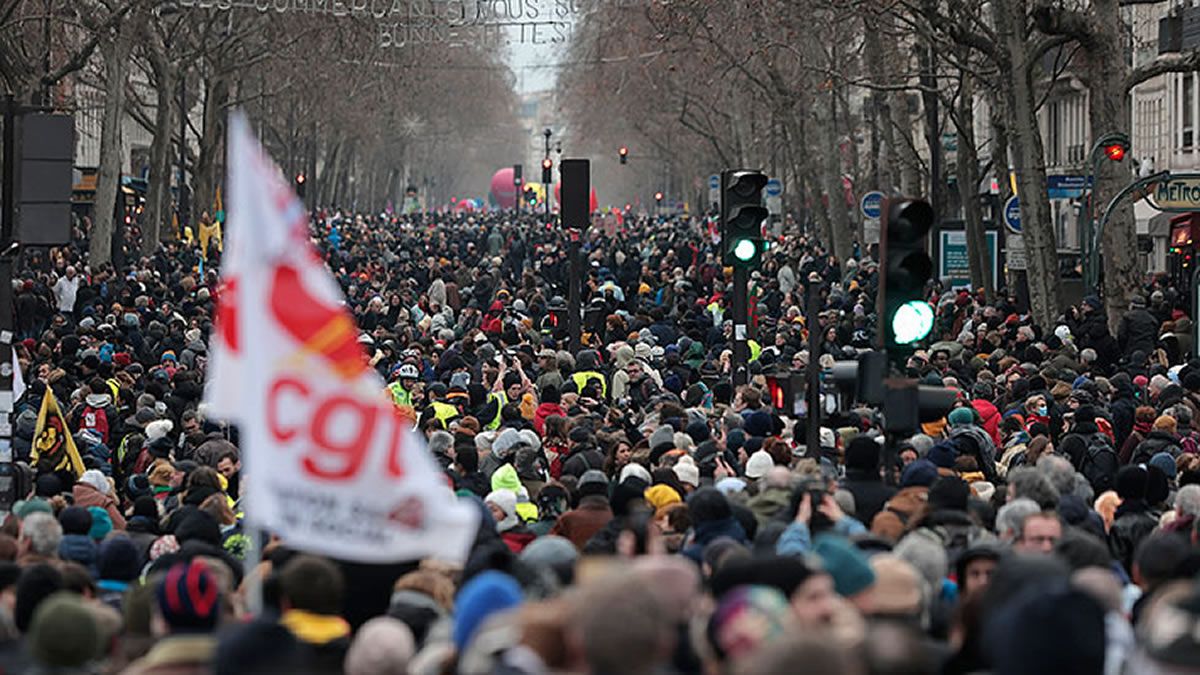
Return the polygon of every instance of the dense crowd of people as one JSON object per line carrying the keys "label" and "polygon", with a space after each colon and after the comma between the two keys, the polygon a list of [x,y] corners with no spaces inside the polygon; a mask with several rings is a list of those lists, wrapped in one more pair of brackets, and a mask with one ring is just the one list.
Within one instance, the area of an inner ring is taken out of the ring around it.
{"label": "dense crowd of people", "polygon": [[[732,386],[731,280],[703,219],[635,217],[582,235],[583,337],[568,343],[565,300],[571,272],[564,233],[514,213],[374,215],[314,212],[312,242],[339,281],[361,332],[359,342],[400,413],[413,419],[459,498],[477,505],[482,523],[465,564],[430,559],[375,566],[314,556],[244,527],[238,431],[207,415],[202,403],[208,342],[219,291],[220,238],[172,244],[119,267],[88,264],[81,243],[26,257],[15,282],[16,355],[26,387],[13,412],[13,503],[0,531],[0,670],[6,673],[702,673],[1196,673],[1200,665],[1200,368],[1185,299],[1165,278],[1153,278],[1111,331],[1101,300],[1090,296],[1053,326],[1035,326],[1012,294],[996,297],[935,286],[928,289],[937,317],[933,336],[907,360],[907,375],[958,392],[949,414],[887,448],[879,410],[846,401],[819,423],[819,448],[806,445],[808,420],[773,407],[766,378],[854,356],[874,343],[878,273],[869,255],[839,261],[810,236],[789,233],[773,245],[751,280],[750,384]],[[62,412],[62,427],[38,423],[49,390]],[[83,466],[59,460],[63,434],[72,436]],[[806,313],[808,293],[818,293],[820,313]],[[810,331],[818,331],[820,354],[808,352]]]}

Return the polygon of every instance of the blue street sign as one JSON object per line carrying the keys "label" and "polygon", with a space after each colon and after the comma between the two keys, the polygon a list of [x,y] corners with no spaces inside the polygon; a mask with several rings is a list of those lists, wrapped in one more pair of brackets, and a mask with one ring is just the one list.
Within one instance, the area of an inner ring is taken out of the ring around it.
{"label": "blue street sign", "polygon": [[720,176],[716,174],[710,175],[708,183],[711,190],[719,190],[720,186]]}
{"label": "blue street sign", "polygon": [[782,182],[780,180],[772,178],[766,184],[764,190],[765,194],[770,197],[776,197],[781,195],[783,190]]}
{"label": "blue street sign", "polygon": [[866,193],[861,199],[860,204],[860,210],[864,217],[871,219],[879,219],[882,214],[882,207],[885,196],[882,192],[876,191]]}
{"label": "blue street sign", "polygon": [[1014,233],[1021,234],[1021,217],[1019,205],[1019,196],[1013,195],[1005,204],[1003,212],[1003,219],[1006,226]]}

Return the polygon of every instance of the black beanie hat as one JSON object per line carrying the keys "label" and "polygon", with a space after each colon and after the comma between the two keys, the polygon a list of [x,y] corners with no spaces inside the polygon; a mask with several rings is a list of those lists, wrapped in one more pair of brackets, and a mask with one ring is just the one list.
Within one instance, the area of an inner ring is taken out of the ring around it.
{"label": "black beanie hat", "polygon": [[962,511],[966,511],[970,493],[970,489],[966,482],[956,476],[943,476],[935,480],[928,492],[928,503],[935,509],[946,509]]}
{"label": "black beanie hat", "polygon": [[845,462],[847,469],[856,469],[866,471],[871,471],[879,467],[880,446],[873,439],[863,436],[856,436],[848,445],[845,451]]}
{"label": "black beanie hat", "polygon": [[1143,465],[1130,465],[1121,468],[1117,473],[1115,481],[1115,487],[1118,495],[1122,500],[1137,499],[1146,499],[1149,483],[1149,472]]}
{"label": "black beanie hat", "polygon": [[92,517],[87,508],[80,506],[71,506],[64,509],[59,516],[59,522],[65,535],[87,535],[91,529],[92,523]]}

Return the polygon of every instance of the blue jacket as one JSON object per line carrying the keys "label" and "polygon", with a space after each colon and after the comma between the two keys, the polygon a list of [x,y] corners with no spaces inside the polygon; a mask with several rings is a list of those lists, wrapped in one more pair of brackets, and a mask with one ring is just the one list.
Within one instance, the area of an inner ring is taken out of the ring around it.
{"label": "blue jacket", "polygon": [[692,543],[686,546],[680,553],[698,564],[702,562],[704,548],[714,540],[721,537],[728,537],[740,543],[747,543],[747,538],[743,529],[738,521],[732,517],[701,523],[694,527]]}
{"label": "blue jacket", "polygon": [[[812,546],[812,536],[807,524],[794,521],[787,526],[776,543],[776,554],[783,556],[803,555],[809,552]],[[833,525],[832,532],[847,538],[856,535],[866,533],[866,528],[861,522],[849,516],[844,516]]]}

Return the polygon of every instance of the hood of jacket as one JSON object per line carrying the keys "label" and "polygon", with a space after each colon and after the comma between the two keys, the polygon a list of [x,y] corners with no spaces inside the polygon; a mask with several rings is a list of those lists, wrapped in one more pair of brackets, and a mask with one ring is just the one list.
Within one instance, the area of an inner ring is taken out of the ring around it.
{"label": "hood of jacket", "polygon": [[93,394],[89,394],[85,399],[86,404],[90,407],[95,408],[102,408],[111,405],[112,399],[110,394],[95,393]]}
{"label": "hood of jacket", "polygon": [[88,535],[69,534],[63,536],[59,548],[59,555],[62,559],[79,563],[87,567],[93,567],[98,557],[98,552],[96,544]]}
{"label": "hood of jacket", "polygon": [[514,466],[510,463],[506,463],[498,468],[491,476],[491,484],[492,490],[509,490],[516,494],[520,492],[521,484],[518,474]]}
{"label": "hood of jacket", "polygon": [[627,344],[622,344],[616,351],[614,357],[615,363],[617,367],[623,369],[631,363],[635,359],[636,355],[634,348]]}

